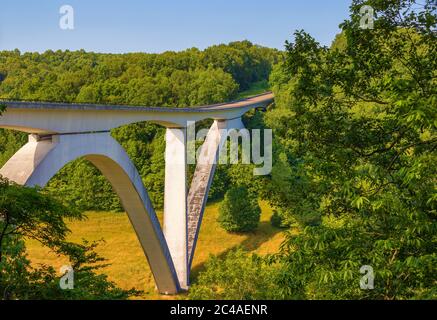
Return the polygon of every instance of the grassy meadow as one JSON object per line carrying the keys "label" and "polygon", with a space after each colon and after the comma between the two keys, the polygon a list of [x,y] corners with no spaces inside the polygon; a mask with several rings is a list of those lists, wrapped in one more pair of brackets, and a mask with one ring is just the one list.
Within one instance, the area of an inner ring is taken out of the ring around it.
{"label": "grassy meadow", "polygon": [[[134,287],[145,292],[141,299],[183,299],[184,295],[174,296],[163,296],[156,293],[154,281],[147,262],[133,229],[125,213],[101,212],[87,212],[87,219],[83,221],[69,221],[68,225],[72,232],[69,236],[69,240],[79,242],[83,239],[91,241],[103,239],[96,250],[110,265],[102,269],[103,273],[107,274],[109,278],[120,286],[127,289]],[[223,230],[217,223],[218,209],[218,203],[209,204],[206,208],[193,265],[191,277],[193,281],[203,267],[210,254],[220,255],[237,246],[241,246],[251,252],[262,254],[273,253],[277,251],[283,239],[280,229],[275,228],[270,225],[271,209],[267,203],[261,202],[262,213],[259,227],[255,232],[244,234],[232,234]],[[63,265],[69,262],[48,250],[35,241],[29,239],[26,243],[28,248],[29,258],[33,264],[43,263],[54,266],[58,270]],[[162,212],[158,212],[158,217],[162,219]]]}

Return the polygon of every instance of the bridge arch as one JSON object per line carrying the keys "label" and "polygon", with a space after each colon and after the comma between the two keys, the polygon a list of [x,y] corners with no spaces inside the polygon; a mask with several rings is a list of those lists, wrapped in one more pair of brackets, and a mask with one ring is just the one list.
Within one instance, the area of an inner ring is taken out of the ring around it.
{"label": "bridge arch", "polygon": [[172,294],[180,291],[179,283],[171,256],[163,233],[149,197],[137,170],[125,151],[116,140],[111,137],[109,132],[101,132],[103,133],[56,135],[41,137],[34,135],[29,135],[29,142],[18,151],[0,170],[0,174],[9,179],[23,185],[44,187],[53,176],[68,163],[82,157],[88,160],[96,166],[109,181],[121,200],[148,260],[159,291],[163,293]]}

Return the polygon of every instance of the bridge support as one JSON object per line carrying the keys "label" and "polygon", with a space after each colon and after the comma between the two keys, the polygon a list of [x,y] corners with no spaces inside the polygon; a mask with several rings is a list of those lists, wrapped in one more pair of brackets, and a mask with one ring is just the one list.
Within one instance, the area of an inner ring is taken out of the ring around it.
{"label": "bridge support", "polygon": [[179,284],[182,289],[188,289],[189,281],[187,238],[187,143],[186,128],[167,128],[166,132],[165,169],[164,213],[164,233],[173,261],[179,281]]}
{"label": "bridge support", "polygon": [[228,129],[240,129],[245,128],[240,118],[224,121],[215,121],[210,128],[200,151],[195,170],[188,195],[188,255],[189,259],[188,265],[190,270],[192,264],[203,215],[207,201],[209,192],[217,165],[220,150],[226,142]]}

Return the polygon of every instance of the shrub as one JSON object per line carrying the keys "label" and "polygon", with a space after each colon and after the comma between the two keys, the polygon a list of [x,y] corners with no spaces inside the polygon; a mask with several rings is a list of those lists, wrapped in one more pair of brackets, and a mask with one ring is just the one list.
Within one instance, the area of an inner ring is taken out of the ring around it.
{"label": "shrub", "polygon": [[206,264],[206,268],[192,285],[189,292],[189,299],[198,300],[242,300],[271,299],[286,298],[277,294],[281,292],[277,280],[278,269],[273,265],[266,263],[263,258],[256,255],[251,255],[239,248],[229,252],[222,258],[215,256],[211,256]]}
{"label": "shrub", "polygon": [[224,199],[219,208],[219,216],[218,221],[225,230],[231,232],[245,232],[252,231],[257,228],[260,218],[261,210],[257,201],[257,198],[250,194],[245,187],[236,187],[227,191]]}

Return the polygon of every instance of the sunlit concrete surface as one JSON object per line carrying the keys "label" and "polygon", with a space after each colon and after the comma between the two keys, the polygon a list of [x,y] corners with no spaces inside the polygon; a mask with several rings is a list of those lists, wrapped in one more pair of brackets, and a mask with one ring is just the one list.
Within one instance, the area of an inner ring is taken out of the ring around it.
{"label": "sunlit concrete surface", "polygon": [[205,119],[226,120],[238,118],[251,109],[264,106],[272,102],[274,96],[269,93],[235,102],[190,108],[171,108],[101,105],[36,102],[1,101],[8,107],[0,119],[0,127],[13,129],[25,132],[41,134],[82,132],[101,131],[107,131],[125,125],[138,122],[150,121],[168,127],[186,127],[187,120],[196,121]]}

